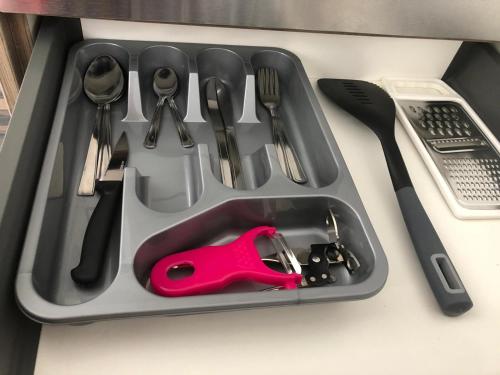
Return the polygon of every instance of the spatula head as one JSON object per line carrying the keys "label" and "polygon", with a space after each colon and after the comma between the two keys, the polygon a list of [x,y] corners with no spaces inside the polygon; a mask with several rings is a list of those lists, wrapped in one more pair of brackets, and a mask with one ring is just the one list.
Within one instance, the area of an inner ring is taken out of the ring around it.
{"label": "spatula head", "polygon": [[395,116],[395,105],[393,100],[384,90],[373,84],[365,81],[337,79],[320,79],[318,82],[319,87],[324,94],[335,103],[372,129],[378,137],[383,148],[394,188],[398,190],[403,187],[407,187],[412,186],[411,180],[408,173],[394,136]]}
{"label": "spatula head", "polygon": [[321,79],[317,81],[320,90],[338,105],[371,128],[379,137],[394,134],[395,114],[395,107],[393,99],[382,89],[376,85],[369,82],[357,80],[335,79]]}

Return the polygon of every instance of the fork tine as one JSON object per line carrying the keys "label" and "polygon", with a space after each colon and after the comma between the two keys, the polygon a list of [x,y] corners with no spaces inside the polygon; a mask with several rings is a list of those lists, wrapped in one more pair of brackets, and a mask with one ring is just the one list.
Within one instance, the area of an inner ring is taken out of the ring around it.
{"label": "fork tine", "polygon": [[264,101],[267,94],[266,89],[266,70],[265,68],[261,68],[261,82],[262,86],[261,90]]}
{"label": "fork tine", "polygon": [[270,68],[268,68],[268,95],[272,96],[273,95],[272,88],[273,87],[272,80],[272,72]]}
{"label": "fork tine", "polygon": [[269,82],[268,75],[268,69],[266,68],[264,68],[264,87],[266,95],[268,95],[268,80]]}
{"label": "fork tine", "polygon": [[277,69],[268,67],[262,67],[257,70],[257,81],[260,98],[262,102],[273,102],[279,105],[279,75]]}
{"label": "fork tine", "polygon": [[268,92],[271,97],[273,97],[274,94],[273,89],[274,84],[272,70],[271,68],[268,68],[268,83],[269,87],[268,88]]}
{"label": "fork tine", "polygon": [[263,89],[264,95],[267,95],[267,68],[263,68]]}
{"label": "fork tine", "polygon": [[274,87],[274,94],[275,96],[279,96],[279,80],[278,71],[275,69],[271,70],[273,71]]}

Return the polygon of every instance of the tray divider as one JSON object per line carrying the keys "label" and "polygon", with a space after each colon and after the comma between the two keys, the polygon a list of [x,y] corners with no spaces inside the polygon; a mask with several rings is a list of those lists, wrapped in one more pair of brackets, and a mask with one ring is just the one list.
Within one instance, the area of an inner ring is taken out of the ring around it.
{"label": "tray divider", "polygon": [[129,59],[128,86],[127,94],[128,98],[127,103],[127,115],[120,121],[125,122],[138,122],[142,123],[148,121],[143,113],[142,106],[141,94],[138,70],[138,59],[139,55],[131,53]]}
{"label": "tray divider", "polygon": [[254,72],[252,66],[247,61],[245,64],[245,69],[246,73],[243,106],[242,114],[240,118],[237,122],[240,123],[261,123],[256,114],[256,84]]}
{"label": "tray divider", "polygon": [[200,92],[198,70],[197,62],[195,58],[191,57],[189,60],[188,69],[189,69],[188,88],[187,108],[186,115],[184,119],[185,123],[206,123],[206,121],[203,117],[201,113]]}

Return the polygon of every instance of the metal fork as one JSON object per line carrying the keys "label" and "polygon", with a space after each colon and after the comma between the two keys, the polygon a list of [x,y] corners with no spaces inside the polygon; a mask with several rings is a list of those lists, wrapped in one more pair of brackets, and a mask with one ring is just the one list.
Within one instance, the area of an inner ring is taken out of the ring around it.
{"label": "metal fork", "polygon": [[278,108],[280,104],[279,79],[277,70],[273,68],[259,68],[257,74],[258,87],[260,100],[269,112],[271,116],[272,124],[272,128],[273,142],[277,152],[280,165],[284,173],[292,180],[297,183],[302,184],[307,182],[307,178],[299,160],[293,147],[289,142],[284,131],[283,124],[279,116]]}

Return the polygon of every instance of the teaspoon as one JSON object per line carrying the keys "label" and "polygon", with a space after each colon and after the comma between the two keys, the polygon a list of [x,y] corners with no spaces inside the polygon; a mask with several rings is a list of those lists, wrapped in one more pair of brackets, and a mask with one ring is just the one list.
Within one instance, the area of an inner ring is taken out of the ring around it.
{"label": "teaspoon", "polygon": [[153,81],[153,88],[156,94],[159,98],[151,120],[151,125],[144,141],[144,146],[147,148],[152,149],[156,147],[160,129],[161,117],[162,111],[165,101],[167,102],[174,118],[174,120],[180,139],[181,145],[185,148],[189,148],[194,146],[194,143],[187,128],[184,123],[174,100],[174,97],[178,88],[178,81],[177,76],[174,70],[170,68],[160,68],[155,71]]}

